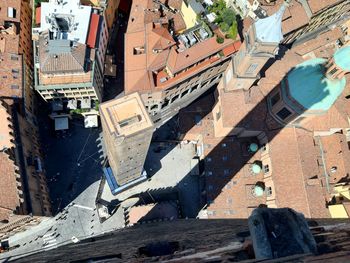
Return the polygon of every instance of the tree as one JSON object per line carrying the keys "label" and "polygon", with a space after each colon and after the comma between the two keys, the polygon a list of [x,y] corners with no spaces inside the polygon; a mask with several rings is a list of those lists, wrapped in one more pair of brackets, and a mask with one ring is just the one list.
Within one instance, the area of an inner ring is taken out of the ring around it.
{"label": "tree", "polygon": [[220,44],[224,43],[224,39],[221,37],[217,36],[216,40],[218,44],[219,43]]}
{"label": "tree", "polygon": [[224,32],[228,32],[230,28],[230,27],[227,23],[223,22],[219,24],[220,29]]}
{"label": "tree", "polygon": [[228,25],[231,26],[235,21],[236,23],[236,15],[233,10],[232,10],[228,8],[226,8],[226,9],[222,11],[221,15],[223,22],[224,22]]}
{"label": "tree", "polygon": [[236,39],[238,31],[237,28],[237,22],[235,21],[231,26],[228,31],[228,34],[225,36],[232,39]]}

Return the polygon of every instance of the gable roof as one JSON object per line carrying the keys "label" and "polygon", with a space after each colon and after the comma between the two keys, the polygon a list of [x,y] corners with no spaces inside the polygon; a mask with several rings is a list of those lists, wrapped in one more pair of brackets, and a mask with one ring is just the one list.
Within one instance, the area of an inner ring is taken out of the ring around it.
{"label": "gable roof", "polygon": [[39,39],[39,51],[40,69],[42,73],[49,74],[56,73],[81,72],[85,72],[85,58],[87,54],[87,49],[85,45],[78,43],[74,47],[69,40],[68,46],[62,46],[52,47],[61,40],[48,40],[48,33],[46,32],[41,35]]}

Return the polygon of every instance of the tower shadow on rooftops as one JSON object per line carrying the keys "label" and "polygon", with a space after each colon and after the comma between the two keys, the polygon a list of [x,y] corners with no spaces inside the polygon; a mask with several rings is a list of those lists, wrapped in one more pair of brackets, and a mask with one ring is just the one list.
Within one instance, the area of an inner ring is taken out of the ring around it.
{"label": "tower shadow on rooftops", "polygon": [[[327,61],[320,59],[313,59],[291,69],[283,80],[277,85],[265,96],[261,96],[260,101],[255,102],[251,91],[258,88],[256,86],[248,91],[238,90],[227,92],[219,86],[219,91],[201,98],[187,108],[194,108],[202,100],[215,101],[212,108],[202,114],[202,130],[198,133],[202,135],[204,155],[199,165],[203,172],[200,176],[201,186],[201,194],[197,210],[197,214],[212,204],[212,216],[247,217],[254,208],[261,206],[277,207],[278,198],[284,195],[290,195],[291,200],[300,194],[297,192],[281,193],[278,189],[280,181],[274,183],[274,178],[281,175],[272,174],[273,166],[273,161],[266,162],[266,156],[271,150],[271,144],[283,130],[292,129],[300,129],[309,133],[313,134],[312,130],[307,129],[303,126],[313,118],[317,118],[321,114],[326,114],[340,94],[345,86],[345,78],[334,80],[325,79]],[[180,127],[184,127],[182,134],[191,133],[192,128],[198,126],[198,122],[194,116],[199,113],[184,110],[180,111]],[[188,178],[194,176],[191,170],[174,188],[178,189],[185,183]],[[323,184],[327,183],[326,175],[320,170],[316,177]],[[304,95],[305,88],[315,94]],[[221,215],[215,213],[215,208],[225,212]],[[222,108],[219,115],[214,108]],[[224,102],[226,96],[233,100]],[[224,192],[225,199],[219,196]],[[282,155],[286,152],[282,151],[277,154]],[[232,110],[227,106],[232,104]],[[221,122],[227,122],[226,127]],[[335,82],[339,84],[332,87]],[[282,139],[277,139],[278,144]],[[227,104],[225,109],[223,103]],[[194,166],[193,170],[199,168]],[[239,102],[243,99],[244,103]]]}

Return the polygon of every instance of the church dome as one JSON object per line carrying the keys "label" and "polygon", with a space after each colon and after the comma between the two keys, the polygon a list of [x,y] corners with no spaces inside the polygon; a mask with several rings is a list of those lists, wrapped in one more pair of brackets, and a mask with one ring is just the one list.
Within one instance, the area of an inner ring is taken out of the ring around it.
{"label": "church dome", "polygon": [[[298,65],[289,73],[287,77],[289,92],[292,98],[295,100],[307,110],[326,111],[331,107],[342,92],[346,84],[345,78],[332,80],[327,78],[325,74],[325,65],[327,60],[320,58],[316,58],[304,62]],[[345,66],[350,63],[344,61],[343,64]]]}
{"label": "church dome", "polygon": [[345,71],[350,71],[350,46],[346,46],[338,50],[334,55],[334,61],[336,65],[340,68]]}

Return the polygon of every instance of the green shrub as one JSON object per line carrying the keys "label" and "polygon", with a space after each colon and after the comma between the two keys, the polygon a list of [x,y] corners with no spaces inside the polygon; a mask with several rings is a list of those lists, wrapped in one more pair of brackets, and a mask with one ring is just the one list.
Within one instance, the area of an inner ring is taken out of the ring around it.
{"label": "green shrub", "polygon": [[236,20],[236,15],[232,9],[226,8],[226,9],[222,11],[221,15],[223,22],[227,24],[228,25],[232,25]]}
{"label": "green shrub", "polygon": [[99,101],[95,100],[94,103],[95,101],[95,106],[94,108],[97,112],[99,109]]}
{"label": "green shrub", "polygon": [[238,31],[237,27],[237,23],[235,23],[237,22],[233,23],[229,29],[227,36],[228,34],[228,38],[235,39],[236,39]]}
{"label": "green shrub", "polygon": [[230,27],[227,23],[223,22],[219,24],[220,29],[224,32],[228,32],[230,28]]}
{"label": "green shrub", "polygon": [[217,36],[216,41],[218,41],[216,42],[220,44],[224,43],[224,38]]}

